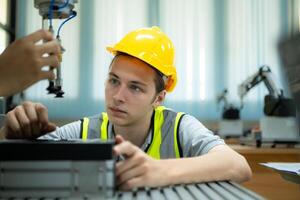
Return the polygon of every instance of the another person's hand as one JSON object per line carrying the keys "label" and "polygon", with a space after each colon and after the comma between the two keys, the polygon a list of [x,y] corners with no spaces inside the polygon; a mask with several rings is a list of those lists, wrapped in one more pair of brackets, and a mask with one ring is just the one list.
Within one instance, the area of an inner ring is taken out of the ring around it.
{"label": "another person's hand", "polygon": [[125,141],[120,135],[116,135],[116,141],[117,145],[114,148],[114,153],[118,156],[122,155],[127,159],[120,161],[116,163],[116,168],[117,184],[120,190],[129,190],[136,187],[142,187],[146,186],[153,187],[167,185],[169,180],[168,173],[168,166],[165,165],[162,160],[158,160],[154,159],[149,156],[139,148],[128,141]]}
{"label": "another person's hand", "polygon": [[48,121],[48,112],[46,107],[39,103],[28,102],[24,102],[23,104],[18,106],[13,110],[7,113],[4,127],[1,130],[1,134],[3,138],[10,139],[34,139],[40,136],[55,130],[56,129],[56,125]]}
{"label": "another person's hand", "polygon": [[[44,30],[39,30],[23,38],[17,40],[8,46],[0,56],[0,96],[6,96],[14,94],[21,91],[25,89],[36,82],[43,79],[55,79],[55,74],[51,71],[43,71],[41,67],[48,66],[57,67],[59,64],[59,57],[61,53],[60,47],[57,41],[53,39],[53,35],[49,32]],[[36,44],[37,42],[42,40],[47,42],[40,44]]]}

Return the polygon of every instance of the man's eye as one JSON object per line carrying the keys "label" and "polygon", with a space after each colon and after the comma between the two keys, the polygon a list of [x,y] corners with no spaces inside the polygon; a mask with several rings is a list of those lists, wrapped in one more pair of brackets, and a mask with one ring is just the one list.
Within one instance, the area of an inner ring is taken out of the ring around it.
{"label": "man's eye", "polygon": [[110,84],[114,85],[118,84],[118,80],[114,78],[110,78],[109,81]]}
{"label": "man's eye", "polygon": [[142,91],[140,87],[133,85],[131,85],[130,88],[132,90],[135,92],[141,92]]}

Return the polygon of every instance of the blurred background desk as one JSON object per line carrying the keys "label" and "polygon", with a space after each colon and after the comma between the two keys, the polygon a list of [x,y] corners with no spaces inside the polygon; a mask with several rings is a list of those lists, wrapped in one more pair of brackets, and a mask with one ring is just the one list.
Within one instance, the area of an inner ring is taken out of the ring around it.
{"label": "blurred background desk", "polygon": [[300,200],[300,186],[291,182],[287,181],[280,176],[280,174],[259,164],[263,162],[300,162],[300,147],[294,148],[278,147],[274,148],[266,147],[257,148],[254,146],[244,146],[237,144],[229,144],[231,148],[243,155],[247,160],[253,172],[253,176],[251,180],[241,185],[259,194],[268,199],[281,200],[281,199],[290,200]]}

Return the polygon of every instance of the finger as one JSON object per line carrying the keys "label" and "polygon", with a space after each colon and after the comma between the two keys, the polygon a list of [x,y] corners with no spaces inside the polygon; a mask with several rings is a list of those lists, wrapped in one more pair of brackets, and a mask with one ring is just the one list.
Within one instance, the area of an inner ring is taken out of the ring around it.
{"label": "finger", "polygon": [[23,105],[24,108],[28,118],[29,118],[31,127],[31,134],[34,138],[37,135],[39,135],[41,131],[40,126],[40,124],[38,120],[38,116],[36,112],[34,104],[30,102],[24,102]]}
{"label": "finger", "polygon": [[6,114],[5,128],[6,127],[7,127],[6,138],[11,139],[20,137],[19,136],[21,131],[21,127],[15,115],[14,111],[11,111]]}
{"label": "finger", "polygon": [[50,122],[49,123],[48,116],[48,111],[46,107],[41,104],[37,103],[38,104],[35,104],[38,116],[38,118],[41,124],[41,131],[40,135],[42,135],[46,133],[54,131],[56,129],[56,125]]}
{"label": "finger", "polygon": [[134,145],[128,141],[125,141],[121,143],[116,145],[115,147],[114,145],[114,151],[116,154],[117,155],[121,155],[121,154],[126,156],[127,157],[131,157],[135,152],[139,150],[139,148],[138,148]]}
{"label": "finger", "polygon": [[45,53],[59,55],[57,54],[61,54],[61,49],[57,41],[56,40],[52,40],[54,41],[51,41],[44,43],[40,45],[37,45],[38,51],[41,54],[39,55],[44,55]]}
{"label": "finger", "polygon": [[134,156],[128,158],[124,160],[117,163],[116,164],[116,174],[117,176],[133,168],[142,164],[146,160],[146,156],[148,156],[143,152],[139,152],[137,151]]}
{"label": "finger", "polygon": [[47,79],[51,80],[55,79],[55,75],[53,71],[51,70],[49,71],[41,71],[39,76],[39,80]]}
{"label": "finger", "polygon": [[58,67],[60,63],[59,60],[58,56],[56,55],[49,55],[51,56],[43,57],[41,59],[41,66],[39,67],[49,66],[54,67]]}
{"label": "finger", "polygon": [[115,140],[116,140],[116,144],[120,144],[120,143],[125,141],[124,138],[120,135],[116,135]]}
{"label": "finger", "polygon": [[41,29],[41,30],[35,32],[25,37],[24,40],[31,41],[29,42],[35,43],[41,40],[43,40],[48,41],[53,40],[53,36],[51,32]]}
{"label": "finger", "polygon": [[[121,135],[116,135],[115,140],[115,144],[119,144],[125,141]],[[115,156],[118,156],[116,152],[114,150],[113,152]],[[122,157],[122,160],[125,160],[123,158],[123,154],[121,157]]]}
{"label": "finger", "polygon": [[117,180],[117,184],[120,185],[136,177],[138,177],[145,173],[145,171],[143,167],[142,166],[138,166],[133,168],[132,168],[123,173],[119,175]]}
{"label": "finger", "polygon": [[117,176],[134,167],[137,165],[138,165],[139,161],[138,159],[133,159],[133,157],[126,159],[122,161],[120,161],[117,163],[116,164],[116,174]]}
{"label": "finger", "polygon": [[47,126],[49,122],[48,117],[48,112],[47,108],[43,105],[39,103],[36,103],[35,105],[36,113],[37,111],[38,120],[41,124],[42,128]]}
{"label": "finger", "polygon": [[51,132],[56,130],[56,125],[53,123],[49,123],[47,126],[43,127],[42,131],[40,132],[43,134]]}
{"label": "finger", "polygon": [[15,111],[16,117],[21,127],[21,131],[25,138],[31,138],[31,128],[30,121],[27,115],[26,114],[24,109],[23,106],[17,106],[15,109]]}
{"label": "finger", "polygon": [[133,178],[125,182],[118,186],[119,189],[124,191],[131,190],[134,188],[140,187],[144,187],[145,185],[144,180],[143,182],[143,178],[142,176],[138,176],[138,177]]}

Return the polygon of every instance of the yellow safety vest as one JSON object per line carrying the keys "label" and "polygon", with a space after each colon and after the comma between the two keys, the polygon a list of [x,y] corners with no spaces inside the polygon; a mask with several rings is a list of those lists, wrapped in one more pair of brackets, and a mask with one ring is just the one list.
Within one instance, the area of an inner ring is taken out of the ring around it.
{"label": "yellow safety vest", "polygon": [[[145,152],[150,156],[157,159],[166,158],[178,158],[182,157],[182,151],[179,139],[179,129],[180,121],[185,113],[180,112],[176,112],[163,106],[158,106],[154,111],[154,119],[152,120],[153,124],[151,124],[152,128],[152,138],[151,142],[146,149]],[[99,138],[103,140],[107,140],[109,136],[108,135],[108,127],[109,121],[107,113],[103,112],[100,116],[88,117],[83,118],[81,126],[81,136],[82,140]]]}

